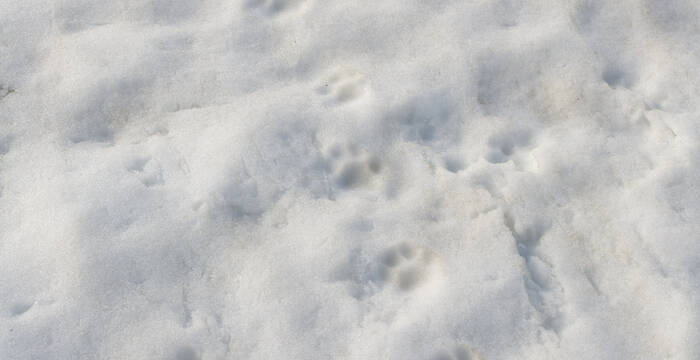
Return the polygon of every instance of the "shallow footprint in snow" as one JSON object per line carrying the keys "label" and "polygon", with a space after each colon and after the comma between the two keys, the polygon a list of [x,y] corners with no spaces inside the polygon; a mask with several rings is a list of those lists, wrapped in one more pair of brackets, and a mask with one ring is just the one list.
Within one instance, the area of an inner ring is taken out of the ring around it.
{"label": "shallow footprint in snow", "polygon": [[543,326],[559,334],[566,324],[564,310],[564,290],[557,278],[552,265],[541,252],[541,240],[549,230],[549,224],[543,221],[537,221],[530,225],[517,227],[516,222],[511,214],[505,214],[505,224],[511,232],[516,242],[517,252],[524,260],[524,283],[530,303],[542,316]]}
{"label": "shallow footprint in snow", "polygon": [[417,246],[404,242],[387,249],[380,257],[380,267],[379,271],[380,279],[387,283],[395,286],[402,291],[408,291],[413,290],[429,281],[435,274],[437,270],[438,260],[437,254],[428,248]]}
{"label": "shallow footprint in snow", "polygon": [[296,10],[302,7],[307,0],[247,0],[245,3],[245,7],[249,9],[255,9],[263,11],[266,15],[271,16],[278,16],[283,14],[289,12]]}
{"label": "shallow footprint in snow", "polygon": [[335,104],[343,104],[362,97],[367,91],[367,81],[365,76],[358,72],[349,68],[341,67],[331,72],[321,83],[317,88],[317,93],[325,97]]}
{"label": "shallow footprint in snow", "polygon": [[609,64],[603,71],[601,75],[603,80],[609,87],[614,89],[619,87],[630,88],[634,86],[636,82],[635,75],[633,70],[629,70],[630,66],[626,67],[614,64]]}
{"label": "shallow footprint in snow", "polygon": [[162,167],[156,161],[152,161],[150,157],[139,157],[133,159],[128,163],[127,168],[128,171],[136,175],[143,184],[148,187],[164,184]]}
{"label": "shallow footprint in snow", "polygon": [[29,302],[20,302],[13,304],[10,308],[10,315],[13,317],[19,316],[25,313],[31,309],[34,304],[35,303]]}
{"label": "shallow footprint in snow", "polygon": [[531,140],[529,132],[522,130],[512,130],[505,132],[499,133],[491,137],[488,142],[490,150],[485,157],[487,161],[495,164],[507,162],[516,152],[518,149],[529,145]]}
{"label": "shallow footprint in snow", "polygon": [[186,346],[182,346],[184,347],[179,348],[175,355],[175,360],[199,360],[200,358],[192,347]]}
{"label": "shallow footprint in snow", "polygon": [[383,168],[382,163],[378,157],[360,149],[357,145],[344,146],[337,144],[330,149],[327,162],[328,168],[331,173],[333,183],[338,187],[342,189],[353,189],[365,186],[371,185],[376,176],[382,172]]}
{"label": "shallow footprint in snow", "polygon": [[464,161],[460,156],[454,155],[448,155],[443,158],[443,167],[450,172],[457,173],[466,168],[466,165]]}
{"label": "shallow footprint in snow", "polygon": [[531,151],[534,146],[532,136],[529,130],[523,129],[510,129],[512,130],[503,131],[491,136],[488,142],[488,149],[484,157],[489,163],[496,164],[503,164],[512,161],[518,170],[533,170],[537,168],[536,160],[531,156]]}
{"label": "shallow footprint in snow", "polygon": [[430,91],[425,94],[408,99],[400,106],[388,113],[387,123],[399,130],[405,140],[432,147],[446,149],[460,144],[461,140],[463,123],[452,95],[445,91]]}

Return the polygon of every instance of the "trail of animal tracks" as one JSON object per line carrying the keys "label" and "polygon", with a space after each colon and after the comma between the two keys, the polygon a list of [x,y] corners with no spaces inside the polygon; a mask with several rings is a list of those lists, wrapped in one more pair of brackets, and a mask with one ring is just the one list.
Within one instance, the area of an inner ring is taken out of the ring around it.
{"label": "trail of animal tracks", "polygon": [[482,360],[503,359],[699,359],[700,352],[700,4],[693,0],[490,0],[486,1],[348,0],[140,0],[118,1],[64,0],[4,0],[0,2],[0,359],[37,359],[358,359]]}

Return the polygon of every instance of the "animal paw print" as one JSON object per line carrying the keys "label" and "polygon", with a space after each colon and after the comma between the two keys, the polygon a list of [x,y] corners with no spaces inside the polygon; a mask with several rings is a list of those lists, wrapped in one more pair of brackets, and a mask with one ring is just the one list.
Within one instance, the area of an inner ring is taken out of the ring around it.
{"label": "animal paw print", "polygon": [[245,5],[250,9],[259,9],[269,16],[277,16],[287,12],[292,11],[301,7],[307,0],[248,0]]}
{"label": "animal paw print", "polygon": [[409,291],[415,289],[429,281],[437,270],[438,261],[438,257],[436,253],[429,249],[407,243],[401,243],[390,248],[384,252],[380,259],[380,278],[386,283],[391,284],[403,291]]}
{"label": "animal paw print", "polygon": [[530,134],[524,131],[510,131],[508,132],[504,132],[491,137],[488,142],[490,149],[489,153],[486,156],[487,161],[494,163],[503,163],[508,161],[515,153],[520,148],[529,145],[530,141]]}
{"label": "animal paw print", "polygon": [[149,187],[157,185],[161,185],[164,183],[163,178],[163,172],[161,166],[157,162],[153,161],[148,157],[143,158],[137,158],[132,160],[127,166],[127,170],[137,175],[139,179],[145,186]]}
{"label": "animal paw print", "polygon": [[339,68],[330,74],[317,89],[318,93],[328,98],[333,102],[340,104],[352,101],[361,97],[367,92],[367,82],[365,76],[354,70],[347,68]]}
{"label": "animal paw print", "polygon": [[342,189],[353,189],[365,186],[372,185],[375,179],[383,170],[383,166],[379,158],[367,152],[360,149],[356,145],[342,146],[337,144],[330,149],[328,165],[328,169],[331,173],[332,182],[338,187]]}
{"label": "animal paw print", "polygon": [[536,162],[528,150],[533,148],[532,137],[529,131],[525,130],[511,130],[496,134],[489,139],[488,144],[489,148],[484,159],[493,164],[500,164],[512,161],[517,169],[534,169],[537,167]]}
{"label": "animal paw print", "polygon": [[523,278],[529,301],[536,310],[542,315],[544,327],[559,333],[566,324],[564,310],[564,290],[555,273],[552,264],[548,261],[542,252],[541,241],[549,229],[549,224],[540,221],[523,228],[516,227],[515,219],[510,214],[506,214],[505,223],[511,232],[515,240],[518,253],[524,260],[524,274]]}
{"label": "animal paw print", "polygon": [[465,168],[466,166],[462,158],[456,155],[448,155],[443,158],[443,165],[446,170],[453,173],[457,173]]}

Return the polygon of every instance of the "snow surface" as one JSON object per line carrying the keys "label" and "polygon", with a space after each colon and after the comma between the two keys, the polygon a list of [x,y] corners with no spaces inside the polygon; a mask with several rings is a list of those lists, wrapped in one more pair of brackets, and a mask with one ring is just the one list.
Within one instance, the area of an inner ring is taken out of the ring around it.
{"label": "snow surface", "polygon": [[381,0],[0,0],[0,359],[454,359],[699,359],[700,351],[700,3],[696,0]]}

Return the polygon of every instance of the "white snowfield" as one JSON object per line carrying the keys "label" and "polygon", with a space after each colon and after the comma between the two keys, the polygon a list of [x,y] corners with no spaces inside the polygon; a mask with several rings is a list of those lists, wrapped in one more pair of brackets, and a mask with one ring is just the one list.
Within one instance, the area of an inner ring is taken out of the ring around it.
{"label": "white snowfield", "polygon": [[130,359],[205,360],[226,359],[488,360],[493,359],[700,359],[700,1],[691,0],[0,0],[0,360]]}

